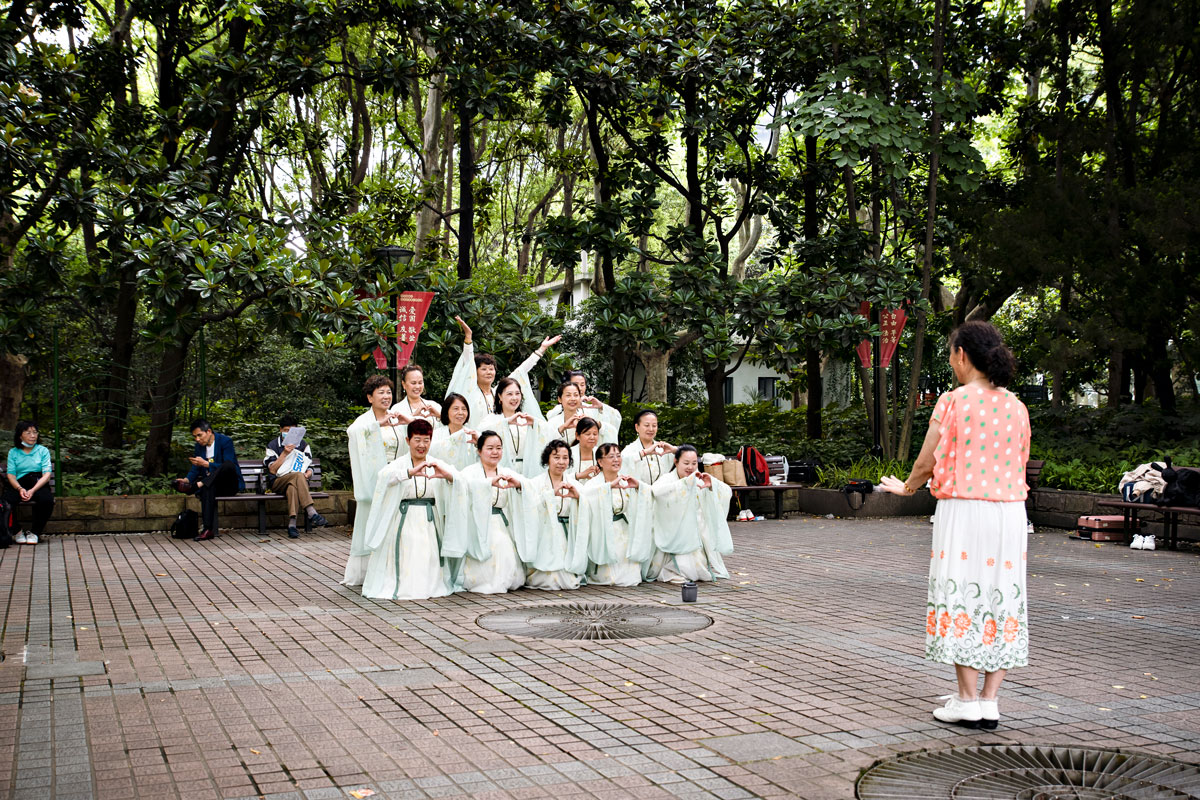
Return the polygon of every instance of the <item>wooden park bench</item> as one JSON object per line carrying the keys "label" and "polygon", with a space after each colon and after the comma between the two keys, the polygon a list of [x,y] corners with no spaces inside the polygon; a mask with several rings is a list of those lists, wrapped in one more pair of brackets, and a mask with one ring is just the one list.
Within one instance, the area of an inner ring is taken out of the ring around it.
{"label": "wooden park bench", "polygon": [[[244,493],[218,498],[222,503],[254,502],[257,506],[259,529],[260,535],[266,535],[267,521],[266,505],[268,501],[277,499],[286,502],[284,495],[275,493],[266,489],[266,478],[269,472],[261,460],[239,460],[238,464],[248,491]],[[321,469],[319,460],[314,459],[311,465],[313,475],[307,482],[313,500],[328,498],[329,494],[321,491]],[[311,518],[303,513],[305,532],[311,532]],[[214,520],[214,527],[219,530],[219,517]]]}
{"label": "wooden park bench", "polygon": [[1143,513],[1158,514],[1162,516],[1162,540],[1168,549],[1177,549],[1180,516],[1186,515],[1200,517],[1200,508],[1184,506],[1162,506],[1146,503],[1129,502],[1123,499],[1097,500],[1097,506],[1121,510],[1124,517],[1124,528],[1127,536],[1134,531],[1140,530],[1139,514]]}
{"label": "wooden park bench", "polygon": [[769,479],[782,477],[785,482],[779,483],[770,483],[766,485],[742,486],[731,486],[734,495],[740,497],[753,493],[760,493],[765,492],[772,493],[774,498],[774,519],[783,519],[783,499],[785,491],[807,488],[807,484],[797,483],[786,483],[785,460],[783,456],[765,456],[769,469]]}

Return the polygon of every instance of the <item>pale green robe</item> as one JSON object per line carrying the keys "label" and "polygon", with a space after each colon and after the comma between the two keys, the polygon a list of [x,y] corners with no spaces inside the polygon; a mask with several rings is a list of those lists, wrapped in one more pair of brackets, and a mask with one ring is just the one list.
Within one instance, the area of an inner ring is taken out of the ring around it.
{"label": "pale green robe", "polygon": [[642,580],[653,554],[653,499],[649,484],[643,484],[641,488],[612,488],[601,473],[585,485],[580,505],[579,528],[586,533],[590,566],[587,578],[588,584],[627,586],[637,586]]}
{"label": "pale green robe", "polygon": [[729,576],[721,556],[733,553],[733,544],[726,518],[732,493],[728,486],[714,477],[711,490],[699,488],[695,473],[682,480],[674,469],[657,481],[652,488],[655,501],[653,536],[660,560],[651,570],[660,581],[678,582],[689,581],[709,581]]}
{"label": "pale green robe", "polygon": [[452,435],[447,426],[441,426],[434,429],[429,456],[450,464],[457,470],[462,470],[478,462],[478,451],[475,444],[468,440],[468,433],[473,429],[465,426]]}
{"label": "pale green robe", "polygon": [[[602,409],[586,408],[581,408],[583,415],[595,419],[600,425],[600,434],[599,443],[617,443],[621,421],[621,413],[610,406],[604,405]],[[560,403],[550,410],[546,416],[547,421],[552,425],[554,438],[562,438],[570,444],[575,442],[574,428],[568,429],[560,434],[558,428],[564,423],[564,410]]]}
{"label": "pale green robe", "polygon": [[356,510],[349,555],[341,584],[349,586],[362,585],[370,552],[365,543],[365,532],[375,492],[377,474],[390,462],[407,451],[402,427],[380,426],[374,415],[373,409],[368,409],[347,428],[348,447]]}
{"label": "pale green robe", "polygon": [[[502,593],[520,588],[525,583],[526,571],[516,546],[516,531],[524,528],[524,509],[520,490],[513,486],[503,489],[490,484],[491,479],[485,476],[482,464],[478,463],[463,470],[460,477],[467,490],[470,507],[468,526],[451,531],[443,543],[443,556],[461,558],[462,589],[469,592],[489,594]],[[499,466],[497,475],[524,480],[515,471]]]}
{"label": "pale green robe", "polygon": [[[448,595],[457,588],[458,564],[452,556],[442,557],[441,548],[444,537],[458,539],[467,535],[463,531],[469,524],[467,492],[465,484],[454,468],[444,462],[437,462],[454,475],[455,481],[407,475],[413,466],[411,455],[405,455],[387,465],[379,474],[364,542],[371,553],[362,591],[364,598],[399,600],[424,599]],[[437,460],[426,458],[427,464]]]}
{"label": "pale green robe", "polygon": [[[485,394],[478,386],[473,344],[464,344],[460,357],[454,368],[446,393],[457,392],[466,398],[470,412],[467,424],[474,429],[482,430],[477,423],[495,412],[495,390]],[[523,396],[522,411],[531,415],[537,420],[544,420],[544,416],[536,400],[529,378],[529,372],[541,357],[535,351],[509,375],[520,383]]]}
{"label": "pale green robe", "polygon": [[478,429],[481,433],[489,429],[500,435],[503,443],[502,466],[509,468],[527,477],[535,477],[543,471],[540,461],[542,451],[551,438],[549,427],[544,420],[535,416],[533,425],[514,425],[501,414],[492,414],[485,418]]}
{"label": "pale green robe", "polygon": [[642,456],[643,445],[638,439],[624,448],[621,453],[622,457],[621,472],[633,475],[641,482],[651,486],[661,477],[674,469],[675,463],[674,454],[670,453]]}
{"label": "pale green robe", "polygon": [[[518,548],[529,569],[525,584],[531,588],[551,590],[577,589],[581,584],[588,565],[588,546],[586,534],[578,530],[578,500],[556,496],[549,473],[543,472],[535,478],[527,478],[522,492],[524,505],[524,527],[518,533]],[[563,485],[572,485],[582,494],[582,487],[571,478],[564,476]]]}

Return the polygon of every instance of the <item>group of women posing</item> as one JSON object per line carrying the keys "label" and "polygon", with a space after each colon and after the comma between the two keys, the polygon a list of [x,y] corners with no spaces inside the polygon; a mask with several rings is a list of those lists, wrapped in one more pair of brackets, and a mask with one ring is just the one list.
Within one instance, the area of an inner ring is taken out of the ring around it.
{"label": "group of women posing", "polygon": [[726,518],[731,494],[727,485],[700,470],[696,448],[656,441],[658,419],[652,411],[641,411],[634,420],[638,438],[623,449],[616,444],[621,418],[616,410],[587,395],[583,373],[575,373],[559,388],[559,405],[545,416],[533,396],[527,372],[558,338],[550,338],[513,373],[497,382],[494,357],[473,352],[470,329],[459,320],[465,332],[465,345],[442,404],[423,399],[423,374],[413,365],[403,372],[404,398],[393,405],[393,383],[382,375],[370,377],[363,388],[370,408],[347,429],[357,510],[343,585],[360,586],[365,597],[396,600],[424,599],[457,592],[500,593],[523,587],[551,590],[575,589],[587,583],[630,587],[648,579],[677,582],[728,577],[722,558],[733,550]]}

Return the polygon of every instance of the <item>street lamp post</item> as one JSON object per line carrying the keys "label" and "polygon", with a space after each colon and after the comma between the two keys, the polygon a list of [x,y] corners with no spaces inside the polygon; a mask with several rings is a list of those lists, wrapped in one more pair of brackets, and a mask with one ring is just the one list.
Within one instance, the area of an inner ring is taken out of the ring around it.
{"label": "street lamp post", "polygon": [[[397,263],[406,265],[410,263],[414,254],[412,250],[398,245],[390,244],[377,247],[372,250],[372,254],[377,258],[386,259],[390,276],[395,277],[394,267]],[[394,343],[391,361],[396,394],[400,392],[398,370],[395,363],[399,345]]]}

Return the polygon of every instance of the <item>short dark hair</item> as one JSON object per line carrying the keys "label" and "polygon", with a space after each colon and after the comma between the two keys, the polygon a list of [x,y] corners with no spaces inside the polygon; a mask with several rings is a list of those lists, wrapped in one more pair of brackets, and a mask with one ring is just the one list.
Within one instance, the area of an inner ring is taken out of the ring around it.
{"label": "short dark hair", "polygon": [[516,385],[522,392],[522,406],[524,401],[523,389],[521,390],[520,382],[516,379],[511,377],[504,377],[497,383],[494,391],[493,410],[496,414],[501,414],[503,410],[501,399],[501,394],[507,389],[509,385]]}
{"label": "short dark hair", "polygon": [[597,461],[607,456],[608,453],[614,450],[620,452],[620,447],[616,443],[610,442],[606,442],[598,445],[593,458]]}
{"label": "short dark hair", "polygon": [[281,416],[278,425],[280,428],[287,427],[293,427],[298,426],[299,422],[296,416],[290,413],[286,413]]}
{"label": "short dark hair", "polygon": [[1010,383],[1016,371],[1016,363],[1012,352],[1006,347],[998,330],[991,323],[979,320],[964,322],[951,333],[949,343],[951,351],[958,349],[963,350],[974,367],[984,373],[992,384],[999,387],[1005,387]]}
{"label": "short dark hair", "polygon": [[486,364],[495,367],[496,363],[495,357],[491,354],[479,353],[474,356],[475,363],[477,369],[481,366]]}
{"label": "short dark hair", "polygon": [[695,453],[699,459],[699,454],[697,448],[689,443],[678,446],[675,455],[676,462],[680,461],[683,454],[687,452]]}
{"label": "short dark hair", "polygon": [[568,379],[568,380],[562,382],[558,388],[557,397],[562,398],[567,388],[573,388],[578,392],[578,387]]}
{"label": "short dark hair", "polygon": [[366,397],[370,397],[377,389],[386,386],[394,392],[394,385],[390,378],[380,374],[376,374],[367,378],[363,388],[363,392]]}
{"label": "short dark hair", "polygon": [[642,409],[634,416],[633,423],[635,426],[647,415],[654,415],[657,419],[658,415],[654,409]]}
{"label": "short dark hair", "polygon": [[571,453],[570,448],[564,440],[560,439],[554,439],[549,442],[543,450],[541,455],[540,462],[542,467],[548,467],[549,459],[551,455],[559,449],[566,449],[568,456],[568,467],[573,466],[573,457]]}
{"label": "short dark hair", "polygon": [[467,421],[470,421],[470,405],[466,398],[461,394],[454,392],[450,392],[445,397],[441,405],[441,412],[440,417],[443,424],[449,426],[450,424],[449,411],[454,402],[461,402],[467,410]]}
{"label": "short dark hair", "polygon": [[423,369],[418,365],[414,364],[410,364],[402,368],[399,379],[401,383],[404,383],[408,374],[413,371],[421,372],[423,377]]}
{"label": "short dark hair", "polygon": [[[22,445],[21,438],[22,434],[27,430],[31,428],[37,429],[36,423],[28,420],[18,421],[14,429],[14,447],[19,447]],[[39,432],[39,441],[40,439],[40,430]]]}
{"label": "short dark hair", "polygon": [[501,438],[499,433],[492,430],[485,430],[480,433],[476,443],[477,451],[481,452],[484,445],[487,440],[493,438]]}
{"label": "short dark hair", "polygon": [[417,419],[408,424],[406,438],[410,439],[416,436],[432,436],[433,430],[432,423],[425,419]]}
{"label": "short dark hair", "polygon": [[210,423],[205,418],[196,418],[191,423],[189,427],[189,433],[198,430],[205,432],[212,430]]}
{"label": "short dark hair", "polygon": [[581,434],[593,428],[600,430],[600,425],[598,421],[593,418],[586,416],[580,419],[579,419],[575,426],[576,438]]}

